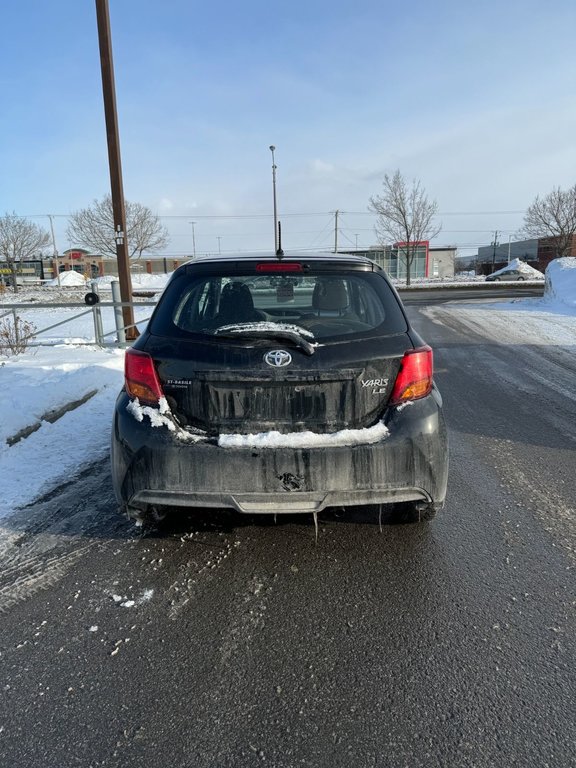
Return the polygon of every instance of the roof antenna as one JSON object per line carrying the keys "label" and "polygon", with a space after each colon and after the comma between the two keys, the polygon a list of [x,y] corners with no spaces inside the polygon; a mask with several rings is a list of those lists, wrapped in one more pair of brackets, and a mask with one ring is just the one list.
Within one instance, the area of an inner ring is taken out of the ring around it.
{"label": "roof antenna", "polygon": [[276,147],[271,144],[269,148],[272,155],[272,176],[273,198],[274,233],[274,247],[275,253],[278,257],[281,247],[279,241],[279,231],[280,231],[278,219],[276,191],[276,173],[277,167],[275,163],[275,151]]}
{"label": "roof antenna", "polygon": [[278,221],[278,247],[276,251],[276,255],[278,258],[278,260],[281,260],[284,254],[284,252],[282,248],[281,239],[281,223],[282,222]]}

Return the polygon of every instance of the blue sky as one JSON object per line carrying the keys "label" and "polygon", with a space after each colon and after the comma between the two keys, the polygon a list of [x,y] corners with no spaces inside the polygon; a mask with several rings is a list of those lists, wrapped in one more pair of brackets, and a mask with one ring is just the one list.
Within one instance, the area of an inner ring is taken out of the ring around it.
{"label": "blue sky", "polygon": [[[314,0],[276,4],[261,1],[196,3],[180,0],[109,0],[125,193],[127,199],[145,204],[162,217],[172,237],[168,253],[190,254],[193,222],[198,253],[268,248],[273,242],[271,144],[277,147],[278,201],[285,248],[332,247],[334,210],[341,209],[339,243],[366,246],[374,244],[373,219],[366,213],[369,197],[380,192],[383,174],[399,168],[408,178],[418,178],[439,207],[443,229],[435,244],[457,244],[463,249],[489,243],[497,229],[502,243],[520,226],[523,211],[536,195],[576,183],[576,56],[573,37],[576,26],[576,4],[571,0],[465,3],[442,0],[401,5],[384,0],[349,3]],[[48,227],[47,214],[54,214],[59,251],[67,247],[66,216],[109,191],[109,180],[94,0],[21,0],[3,5],[0,30],[0,213],[16,211]]]}

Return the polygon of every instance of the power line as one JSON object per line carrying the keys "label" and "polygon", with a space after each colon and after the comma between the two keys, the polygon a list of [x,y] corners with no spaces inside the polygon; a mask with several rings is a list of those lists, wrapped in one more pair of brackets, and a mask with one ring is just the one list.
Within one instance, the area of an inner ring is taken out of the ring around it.
{"label": "power line", "polygon": [[[271,219],[273,214],[195,214],[154,214],[161,219],[188,219],[193,215],[195,219],[214,220],[237,219],[241,220],[248,219]],[[488,215],[492,216],[507,215],[519,215],[524,214],[526,210],[507,210],[503,211],[449,211],[436,213],[436,217],[445,216],[465,216]],[[282,217],[315,217],[334,216],[334,211],[297,212],[287,213],[283,212]],[[339,210],[340,215],[368,216],[376,218],[378,214],[368,211],[349,211]],[[16,214],[17,218],[47,218],[48,214]],[[53,218],[70,218],[72,214],[64,214],[52,213]]]}

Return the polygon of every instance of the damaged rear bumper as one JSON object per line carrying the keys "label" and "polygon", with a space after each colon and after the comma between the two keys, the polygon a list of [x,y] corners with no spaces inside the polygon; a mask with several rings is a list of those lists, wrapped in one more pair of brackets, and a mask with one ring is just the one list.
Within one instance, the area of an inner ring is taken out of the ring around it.
{"label": "damaged rear bumper", "polygon": [[438,392],[434,390],[430,396],[399,409],[393,409],[385,421],[390,434],[376,442],[343,446],[317,447],[223,447],[210,440],[183,442],[165,427],[152,427],[148,418],[139,423],[126,409],[129,400],[123,392],[117,402],[112,435],[112,473],[117,499],[123,508],[137,510],[152,506],[231,508],[244,513],[302,513],[319,512],[327,507],[390,503],[402,501],[422,501],[442,506],[446,493],[448,457],[447,435]]}

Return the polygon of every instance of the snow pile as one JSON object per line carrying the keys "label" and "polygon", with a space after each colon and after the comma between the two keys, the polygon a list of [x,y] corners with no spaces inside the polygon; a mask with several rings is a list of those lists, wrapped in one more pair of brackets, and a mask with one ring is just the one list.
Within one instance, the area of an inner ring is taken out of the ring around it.
{"label": "snow pile", "polygon": [[525,279],[544,279],[543,273],[527,264],[527,263],[517,258],[512,260],[509,264],[492,274],[497,275],[504,274],[511,270],[517,270],[527,277]]}
{"label": "snow pile", "polygon": [[69,270],[61,273],[58,280],[58,277],[46,282],[45,285],[48,287],[77,287],[86,285],[86,280],[81,274],[73,270]]}
{"label": "snow pile", "polygon": [[171,273],[166,273],[150,274],[145,273],[141,274],[132,274],[132,282],[133,288],[146,289],[155,289],[162,290],[165,286],[171,276]]}
{"label": "snow pile", "polygon": [[551,261],[547,267],[545,275],[545,298],[551,300],[560,302],[571,307],[576,307],[576,258],[572,257],[565,257]]}
{"label": "snow pile", "polygon": [[2,417],[0,421],[0,458],[7,441],[21,430],[42,420],[42,416],[56,410],[64,404],[79,400],[95,390],[100,390],[112,382],[119,390],[121,386],[124,354],[122,350],[103,351],[94,347],[66,345],[52,348],[32,349],[25,354],[4,360],[1,369],[1,378],[3,383],[2,400]]}
{"label": "snow pile", "polygon": [[[131,280],[133,290],[152,290],[159,291],[163,290],[172,273],[164,273],[150,274],[146,273],[138,274],[132,273]],[[120,281],[117,275],[108,275],[102,277],[96,278],[96,282],[99,288],[105,289],[110,288],[112,281]]]}

